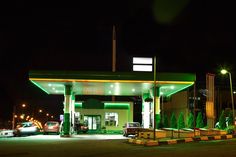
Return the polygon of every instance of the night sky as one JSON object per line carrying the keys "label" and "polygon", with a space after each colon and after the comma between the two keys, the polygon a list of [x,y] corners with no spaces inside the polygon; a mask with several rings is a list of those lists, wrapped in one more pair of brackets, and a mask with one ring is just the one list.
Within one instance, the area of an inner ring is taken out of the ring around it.
{"label": "night sky", "polygon": [[28,81],[28,72],[31,70],[48,70],[111,71],[112,43],[112,26],[116,25],[117,49],[117,71],[131,71],[132,56],[157,56],[157,71],[162,72],[189,72],[196,73],[198,78],[203,78],[207,72],[218,74],[220,67],[227,67],[231,71],[234,85],[235,63],[233,55],[236,49],[235,10],[233,2],[228,1],[214,2],[205,2],[205,0],[179,0],[178,2],[174,0],[156,0],[150,1],[146,0],[106,1],[78,1],[74,2],[60,1],[51,2],[47,1],[41,1],[35,2],[20,0],[22,1],[12,1],[1,3],[0,16],[0,66],[1,70],[0,111],[0,119],[10,119],[13,105],[24,103],[34,106],[40,106],[47,109],[51,113],[62,113],[62,105],[58,109],[58,104],[62,104],[63,97],[48,95],[41,91]]}

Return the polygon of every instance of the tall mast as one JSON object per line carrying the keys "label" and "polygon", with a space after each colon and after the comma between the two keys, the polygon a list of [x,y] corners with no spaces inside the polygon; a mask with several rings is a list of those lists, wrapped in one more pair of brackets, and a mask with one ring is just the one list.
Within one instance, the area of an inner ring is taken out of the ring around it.
{"label": "tall mast", "polygon": [[112,40],[112,72],[115,72],[116,70],[116,34],[115,25],[113,25],[113,29]]}

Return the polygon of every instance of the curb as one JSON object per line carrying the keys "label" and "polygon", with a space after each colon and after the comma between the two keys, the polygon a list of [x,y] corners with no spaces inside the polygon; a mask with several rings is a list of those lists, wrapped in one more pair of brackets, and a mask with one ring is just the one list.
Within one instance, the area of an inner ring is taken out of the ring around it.
{"label": "curb", "polygon": [[147,146],[158,146],[159,144],[160,143],[156,140],[150,140],[146,141],[144,145]]}
{"label": "curb", "polygon": [[229,139],[236,138],[236,134],[232,134],[234,135],[221,135],[209,136],[191,137],[181,139],[177,139],[159,140],[148,139],[140,138],[132,138],[128,139],[127,143],[136,144],[136,145],[151,146],[168,145],[183,143],[197,142],[202,141],[220,140],[225,140]]}

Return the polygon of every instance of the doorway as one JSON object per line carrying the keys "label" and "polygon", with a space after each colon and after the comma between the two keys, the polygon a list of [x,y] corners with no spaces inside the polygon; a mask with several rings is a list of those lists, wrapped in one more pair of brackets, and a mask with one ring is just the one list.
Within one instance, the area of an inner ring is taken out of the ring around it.
{"label": "doorway", "polygon": [[101,116],[99,115],[85,115],[84,118],[84,122],[88,127],[90,131],[96,131],[101,129]]}

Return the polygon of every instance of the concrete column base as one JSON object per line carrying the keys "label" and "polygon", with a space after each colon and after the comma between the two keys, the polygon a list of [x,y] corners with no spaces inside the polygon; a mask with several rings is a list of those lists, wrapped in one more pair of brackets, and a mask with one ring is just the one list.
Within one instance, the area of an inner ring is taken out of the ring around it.
{"label": "concrete column base", "polygon": [[71,135],[60,135],[60,137],[66,137],[64,138],[68,137],[71,137]]}

